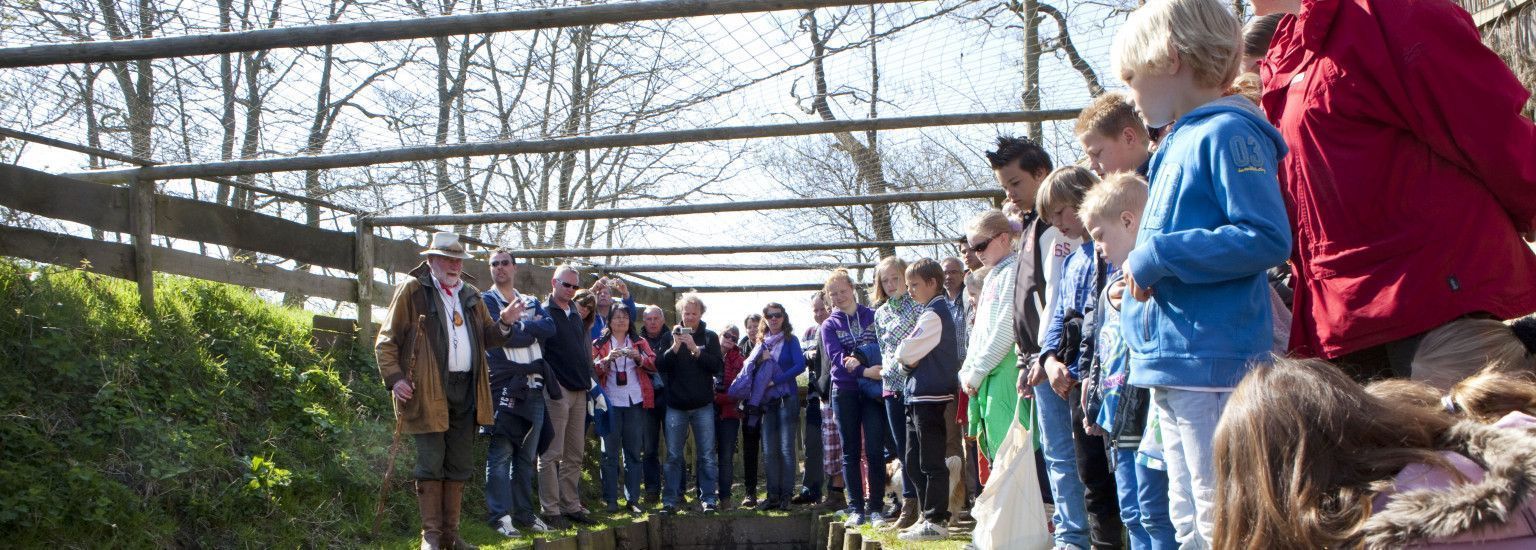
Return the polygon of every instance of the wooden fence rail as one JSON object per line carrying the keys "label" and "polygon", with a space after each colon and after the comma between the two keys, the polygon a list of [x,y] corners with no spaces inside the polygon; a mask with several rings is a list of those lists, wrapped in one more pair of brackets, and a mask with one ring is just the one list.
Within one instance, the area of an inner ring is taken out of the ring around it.
{"label": "wooden fence rail", "polygon": [[[0,164],[0,206],[41,216],[79,223],[104,231],[135,234],[133,244],[112,243],[34,229],[0,226],[0,255],[72,267],[139,282],[146,311],[153,309],[152,273],[156,271],[245,286],[375,306],[386,306],[393,293],[390,285],[374,280],[372,268],[358,278],[330,276],[238,261],[229,261],[151,244],[150,237],[155,235],[220,245],[287,258],[299,262],[358,275],[360,264],[395,274],[406,273],[421,263],[421,244],[366,234],[370,254],[358,254],[358,234],[320,229],[273,216],[190,199],[154,194],[150,181],[130,187],[114,187],[49,174],[12,165]],[[521,265],[515,283],[520,290],[544,296],[550,289],[551,267]],[[637,300],[671,309],[675,294],[670,290],[633,284],[628,285]],[[464,271],[479,279],[479,286],[488,286],[489,264],[478,258],[465,261]],[[360,326],[369,322],[369,307],[358,307]],[[141,211],[146,224],[133,223]]]}

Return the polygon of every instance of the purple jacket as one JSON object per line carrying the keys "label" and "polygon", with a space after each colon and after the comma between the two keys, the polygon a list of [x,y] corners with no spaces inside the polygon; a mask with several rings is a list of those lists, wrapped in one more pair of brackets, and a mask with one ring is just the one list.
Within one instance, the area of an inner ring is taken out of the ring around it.
{"label": "purple jacket", "polygon": [[844,356],[849,356],[858,348],[878,341],[874,323],[875,311],[863,305],[857,305],[855,314],[861,333],[856,337],[850,327],[850,317],[841,310],[836,310],[821,326],[821,341],[828,366],[832,373],[833,386],[840,390],[857,390],[860,375],[843,367]]}

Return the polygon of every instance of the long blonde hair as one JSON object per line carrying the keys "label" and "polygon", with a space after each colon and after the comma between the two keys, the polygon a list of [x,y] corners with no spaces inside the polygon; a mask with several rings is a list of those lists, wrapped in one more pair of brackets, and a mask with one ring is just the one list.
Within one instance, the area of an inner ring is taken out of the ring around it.
{"label": "long blonde hair", "polygon": [[[1421,341],[1412,362],[1412,369],[1414,377],[1442,390],[1448,389],[1458,381],[1489,368],[1521,372],[1536,372],[1536,359],[1517,335],[1516,331],[1510,324],[1494,319],[1467,318],[1453,321],[1428,332]],[[1517,323],[1532,323],[1529,319]]]}
{"label": "long blonde hair", "polygon": [[1352,548],[1361,544],[1361,528],[1370,517],[1374,498],[1402,468],[1415,462],[1450,468],[1439,452],[1441,437],[1456,420],[1444,411],[1389,402],[1373,396],[1333,365],[1321,361],[1280,359],[1273,365],[1256,367],[1235,389],[1219,421],[1213,444],[1216,479],[1214,548],[1285,549]]}

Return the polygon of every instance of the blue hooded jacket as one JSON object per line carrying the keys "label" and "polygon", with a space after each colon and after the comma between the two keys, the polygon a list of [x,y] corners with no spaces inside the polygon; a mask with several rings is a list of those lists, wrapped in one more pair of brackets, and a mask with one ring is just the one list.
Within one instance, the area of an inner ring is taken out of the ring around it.
{"label": "blue hooded jacket", "polygon": [[1130,348],[1132,369],[1129,382],[1136,386],[1233,388],[1255,360],[1263,360],[1272,350],[1271,312],[1265,271],[1286,261],[1292,245],[1288,216],[1277,179],[1277,164],[1287,150],[1280,135],[1251,101],[1232,95],[1204,105],[1179,118],[1151,160],[1149,192],[1134,250],[1127,256],[1126,271],[1140,286],[1154,291],[1150,301],[1126,300],[1121,321],[1122,336]]}

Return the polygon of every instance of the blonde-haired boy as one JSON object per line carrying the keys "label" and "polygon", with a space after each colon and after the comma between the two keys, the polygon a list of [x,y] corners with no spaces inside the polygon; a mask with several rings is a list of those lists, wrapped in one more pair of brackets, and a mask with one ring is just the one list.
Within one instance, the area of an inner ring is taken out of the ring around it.
{"label": "blonde-haired boy", "polygon": [[1150,136],[1135,107],[1126,95],[1118,92],[1110,92],[1093,99],[1083,110],[1077,119],[1074,132],[1084,149],[1090,169],[1101,177],[1114,172],[1127,171],[1144,171],[1146,163],[1150,157]]}
{"label": "blonde-haired boy", "polygon": [[1149,127],[1171,126],[1148,165],[1150,188],[1134,246],[1121,265],[1132,299],[1124,302],[1120,325],[1130,356],[1129,384],[1152,389],[1152,398],[1159,415],[1169,478],[1169,501],[1179,544],[1185,547],[1209,547],[1213,528],[1214,467],[1211,454],[1214,430],[1233,388],[1254,363],[1268,360],[1272,345],[1271,307],[1265,271],[1284,262],[1291,249],[1289,222],[1276,177],[1278,162],[1286,150],[1282,138],[1252,103],[1241,97],[1222,97],[1238,68],[1240,53],[1239,23],[1219,0],[1152,0],[1132,14],[1115,39],[1111,64],[1132,89],[1132,97]]}

